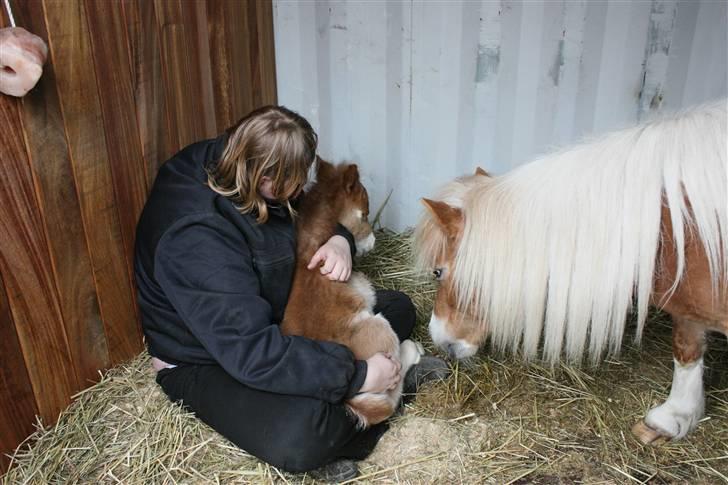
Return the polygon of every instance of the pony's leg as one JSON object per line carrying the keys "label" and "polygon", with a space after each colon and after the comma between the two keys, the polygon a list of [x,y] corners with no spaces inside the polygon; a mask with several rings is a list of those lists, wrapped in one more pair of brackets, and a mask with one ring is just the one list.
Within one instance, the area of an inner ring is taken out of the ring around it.
{"label": "pony's leg", "polygon": [[650,410],[643,421],[633,426],[633,431],[642,442],[646,444],[665,439],[681,439],[695,428],[703,415],[704,407],[703,372],[703,355],[705,348],[705,326],[682,318],[673,316],[673,339],[674,373],[670,394],[664,403]]}

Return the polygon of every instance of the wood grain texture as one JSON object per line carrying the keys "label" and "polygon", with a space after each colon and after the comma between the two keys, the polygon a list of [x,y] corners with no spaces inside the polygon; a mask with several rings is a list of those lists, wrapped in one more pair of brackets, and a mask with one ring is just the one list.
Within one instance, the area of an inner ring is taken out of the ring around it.
{"label": "wood grain texture", "polygon": [[88,32],[84,5],[81,1],[46,0],[45,5],[49,22],[55,26],[51,33],[55,67],[55,73],[65,120],[69,150],[78,192],[82,218],[88,243],[101,313],[105,328],[110,358],[112,365],[122,362],[137,354],[142,348],[140,333],[135,312],[134,288],[124,256],[125,251],[116,200],[114,196],[111,160],[107,153],[107,145]]}
{"label": "wood grain texture", "polygon": [[254,108],[251,81],[250,40],[247,2],[227,2],[223,0],[209,0],[207,6],[213,83],[216,87],[214,99],[218,131],[222,132]]}
{"label": "wood grain texture", "polygon": [[[32,430],[37,414],[50,426],[75,392],[97,378],[96,370],[127,361],[143,349],[132,269],[135,224],[160,165],[186,144],[217,135],[255,107],[276,101],[272,6],[269,0],[10,0],[18,24],[48,41],[50,56],[39,85],[21,100],[0,94],[0,159],[4,165],[0,183],[0,452],[11,452]],[[8,18],[0,8],[0,26],[8,25]],[[0,458],[0,471],[7,467],[7,460]]]}
{"label": "wood grain texture", "polygon": [[0,273],[5,283],[9,305],[40,415],[47,422],[53,422],[64,407],[69,403],[71,395],[79,388],[67,344],[48,249],[48,243],[43,227],[23,134],[23,126],[19,110],[20,101],[3,95],[0,100],[0,158],[3,162],[3,175],[0,179],[0,233],[2,240],[0,246]]}
{"label": "wood grain texture", "polygon": [[184,8],[185,22],[193,32],[194,42],[192,49],[199,53],[199,60],[198,67],[200,74],[200,96],[202,100],[202,112],[205,138],[211,138],[220,134],[217,125],[215,116],[214,93],[209,35],[209,31],[207,11],[207,2],[203,0],[194,0],[195,10]]}
{"label": "wood grain texture", "polygon": [[33,422],[38,411],[30,380],[28,375],[12,317],[3,281],[0,277],[0,404],[0,421],[2,428],[0,435],[0,473],[6,471],[10,460],[4,455],[11,454],[18,444],[34,431]]}
{"label": "wood grain texture", "polygon": [[264,0],[255,0],[246,2],[248,13],[248,22],[250,62],[250,83],[253,102],[257,107],[268,104],[275,104],[276,100],[275,59],[273,55],[274,44],[273,31],[273,21],[272,2]]}
{"label": "wood grain texture", "polygon": [[[33,421],[38,411],[29,376],[27,372],[20,345],[14,325],[1,272],[0,273],[0,474],[6,472],[11,461],[6,455],[11,453],[33,430]],[[0,8],[0,28],[9,26],[9,21],[4,10]],[[11,149],[0,144],[0,155],[9,154]]]}
{"label": "wood grain texture", "polygon": [[256,40],[256,46],[254,50],[253,67],[253,76],[256,88],[254,92],[254,103],[259,106],[271,104],[277,104],[277,92],[275,63],[273,10],[272,1],[268,0],[255,0],[255,14],[257,34],[252,40]]}
{"label": "wood grain texture", "polygon": [[164,161],[174,154],[168,128],[167,109],[167,102],[162,73],[162,62],[159,44],[159,36],[154,2],[145,0],[124,0],[122,5],[127,23],[131,64],[131,74],[140,137],[148,190],[150,190],[159,168]]}
{"label": "wood grain texture", "polygon": [[133,253],[136,224],[146,199],[147,192],[145,171],[136,116],[131,77],[129,45],[122,6],[120,2],[112,2],[88,0],[85,3],[87,21],[92,48],[93,58],[107,148],[118,214],[125,251],[122,256],[127,260],[130,281],[133,274]]}
{"label": "wood grain texture", "polygon": [[181,0],[182,21],[185,27],[187,48],[192,61],[190,65],[190,82],[194,89],[193,108],[197,114],[198,126],[197,134],[198,140],[214,137],[218,135],[215,118],[209,35],[205,0]]}
{"label": "wood grain texture", "polygon": [[[46,232],[66,334],[77,377],[83,387],[99,380],[98,370],[107,368],[110,364],[104,328],[100,315],[93,276],[66,138],[63,118],[59,101],[53,63],[53,44],[49,40],[42,3],[38,0],[26,1],[15,9],[16,20],[44,39],[50,48],[50,59],[45,65],[42,79],[37,86],[22,99],[22,112],[33,177],[38,188],[37,195],[40,205],[40,212]],[[53,28],[62,19],[52,19],[49,25]]]}
{"label": "wood grain texture", "polygon": [[[196,56],[188,45],[189,27],[183,23],[182,6],[178,0],[156,0],[155,4],[163,65],[163,73],[166,97],[169,101],[167,108],[168,130],[172,144],[168,148],[173,154],[188,144],[203,138],[202,117],[185,115],[195,112],[202,113],[199,98],[199,80],[196,84],[192,73],[199,72],[196,67]],[[194,8],[194,2],[185,2],[186,8]]]}

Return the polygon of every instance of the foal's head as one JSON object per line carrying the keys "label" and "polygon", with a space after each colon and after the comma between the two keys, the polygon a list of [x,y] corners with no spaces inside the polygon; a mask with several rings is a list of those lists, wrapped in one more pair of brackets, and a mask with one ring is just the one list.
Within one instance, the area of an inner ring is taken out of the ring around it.
{"label": "foal's head", "polygon": [[438,286],[429,328],[433,342],[447,352],[453,358],[462,359],[474,355],[485,338],[486,332],[482,320],[473,310],[473,306],[460,301],[455,276],[455,264],[465,225],[462,207],[463,198],[469,189],[480,182],[488,175],[480,167],[474,175],[460,178],[445,188],[440,200],[422,199],[426,210],[416,229],[415,242],[419,267],[429,270],[437,281]]}
{"label": "foal's head", "polygon": [[357,255],[361,255],[369,251],[373,248],[375,240],[372,227],[369,221],[369,201],[367,191],[361,182],[357,165],[343,163],[336,166],[320,159],[318,159],[317,184],[323,191],[330,193],[329,203],[336,214],[337,221],[349,230],[354,237],[356,243]]}

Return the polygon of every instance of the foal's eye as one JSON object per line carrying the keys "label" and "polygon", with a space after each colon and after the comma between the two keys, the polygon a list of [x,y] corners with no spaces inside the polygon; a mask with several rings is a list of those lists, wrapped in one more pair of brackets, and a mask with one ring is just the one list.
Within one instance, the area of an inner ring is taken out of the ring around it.
{"label": "foal's eye", "polygon": [[436,268],[432,272],[436,280],[440,280],[442,278],[443,270],[440,268]]}

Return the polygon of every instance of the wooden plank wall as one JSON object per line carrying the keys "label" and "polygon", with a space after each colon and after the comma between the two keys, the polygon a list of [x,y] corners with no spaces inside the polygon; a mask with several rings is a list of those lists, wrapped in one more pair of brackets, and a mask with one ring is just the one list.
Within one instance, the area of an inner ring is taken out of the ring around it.
{"label": "wooden plank wall", "polygon": [[[45,425],[52,424],[74,394],[98,380],[100,371],[137,355],[143,348],[136,306],[132,271],[135,224],[160,164],[186,144],[215,136],[255,107],[276,102],[272,7],[270,0],[10,0],[16,24],[42,37],[49,45],[49,59],[39,84],[21,100],[0,94],[0,157],[4,174],[0,179],[0,448],[0,470],[4,471],[10,462],[6,456],[33,430],[37,414]],[[0,16],[0,26],[10,25],[4,11]]]}

